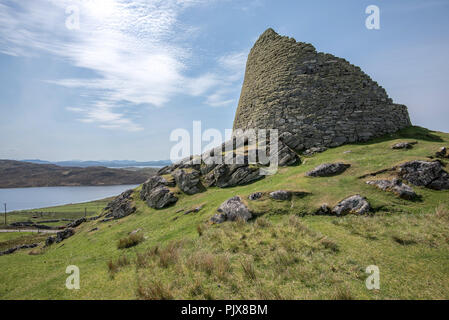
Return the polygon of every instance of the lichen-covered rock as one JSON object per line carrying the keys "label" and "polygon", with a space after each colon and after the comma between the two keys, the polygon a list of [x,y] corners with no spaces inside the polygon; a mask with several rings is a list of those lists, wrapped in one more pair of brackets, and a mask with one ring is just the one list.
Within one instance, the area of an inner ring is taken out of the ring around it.
{"label": "lichen-covered rock", "polygon": [[129,215],[136,211],[136,207],[132,198],[133,190],[131,189],[124,192],[118,196],[107,205],[104,209],[106,211],[105,218],[119,219]]}
{"label": "lichen-covered rock", "polygon": [[247,221],[252,218],[252,214],[247,207],[242,201],[240,197],[236,196],[227,200],[223,203],[221,205],[217,210],[218,214],[215,214],[210,220],[211,222],[216,223],[221,223],[225,221],[234,221],[238,219],[245,221]]}
{"label": "lichen-covered rock", "polygon": [[175,180],[178,187],[186,194],[191,195],[201,192],[204,188],[200,182],[200,172],[195,170],[187,171],[183,169],[176,169],[172,174]]}
{"label": "lichen-covered rock", "polygon": [[148,196],[147,194],[146,201],[147,205],[152,208],[157,209],[161,209],[166,207],[172,204],[177,202],[178,198],[167,187],[163,186],[159,186],[152,190]]}
{"label": "lichen-covered rock", "polygon": [[357,214],[361,215],[366,213],[370,211],[370,206],[367,200],[363,197],[359,195],[355,195],[345,199],[340,202],[332,209],[332,213],[339,216],[349,214]]}
{"label": "lichen-covered rock", "polygon": [[221,188],[232,187],[249,183],[260,179],[264,177],[264,176],[260,174],[259,169],[245,164],[238,165],[238,164],[231,165],[225,164],[218,164],[205,178],[208,187],[209,187],[214,185]]}
{"label": "lichen-covered rock", "polygon": [[373,185],[380,189],[384,191],[388,191],[392,192],[401,198],[409,200],[413,200],[413,199],[417,198],[417,195],[411,187],[405,184],[399,179],[394,179],[392,180],[374,180],[368,181],[365,183],[372,185]]}
{"label": "lichen-covered rock", "polygon": [[261,198],[263,194],[262,192],[254,192],[256,193],[251,193],[253,194],[249,195],[248,199],[252,201],[253,201],[257,200]]}
{"label": "lichen-covered rock", "polygon": [[317,52],[311,44],[298,42],[291,38],[278,35],[274,30],[268,29],[259,38],[249,53],[243,86],[234,122],[234,129],[256,129],[277,128],[280,134],[287,132],[299,138],[294,142],[306,149],[313,147],[332,147],[347,143],[367,140],[390,133],[411,125],[406,106],[394,104],[384,89],[375,82],[358,67],[341,58],[329,54]]}
{"label": "lichen-covered rock", "polygon": [[432,189],[436,190],[440,190],[449,189],[449,175],[443,168],[439,161],[434,161],[430,162],[426,161],[415,160],[400,165],[398,171],[398,175],[403,179],[417,186],[423,186]]}
{"label": "lichen-covered rock", "polygon": [[294,151],[281,141],[278,142],[278,147],[277,154],[274,153],[272,154],[270,149],[270,157],[274,157],[277,156],[278,160],[278,165],[282,167],[287,166],[291,166],[298,163],[300,161],[299,157],[295,151]]}
{"label": "lichen-covered rock", "polygon": [[318,166],[312,170],[306,173],[306,176],[317,177],[324,177],[336,175],[342,173],[348,168],[350,167],[350,164],[338,163],[326,163]]}
{"label": "lichen-covered rock", "polygon": [[395,144],[390,148],[395,149],[409,149],[413,148],[413,145],[417,144],[417,142],[400,142]]}
{"label": "lichen-covered rock", "polygon": [[274,191],[269,194],[270,198],[275,199],[273,200],[285,201],[290,200],[292,197],[292,192],[284,190],[276,190],[278,191]]}
{"label": "lichen-covered rock", "polygon": [[150,177],[142,186],[142,188],[140,194],[140,198],[145,201],[147,197],[151,192],[154,189],[160,186],[164,186],[173,187],[176,185],[173,181],[169,181],[165,178],[164,177],[159,175],[157,175]]}

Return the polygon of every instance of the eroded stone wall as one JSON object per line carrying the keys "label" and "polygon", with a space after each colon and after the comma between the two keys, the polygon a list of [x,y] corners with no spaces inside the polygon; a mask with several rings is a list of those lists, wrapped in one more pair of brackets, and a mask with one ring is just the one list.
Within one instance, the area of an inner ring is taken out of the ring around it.
{"label": "eroded stone wall", "polygon": [[234,122],[234,129],[278,129],[281,133],[286,131],[295,134],[300,141],[300,149],[316,146],[337,146],[348,142],[365,141],[371,138],[394,132],[411,124],[406,106],[393,103],[384,89],[375,82],[358,67],[341,58],[336,57],[330,54],[320,53],[310,44],[298,42],[291,38],[278,35],[274,30],[268,29],[257,40],[248,57],[244,82]]}

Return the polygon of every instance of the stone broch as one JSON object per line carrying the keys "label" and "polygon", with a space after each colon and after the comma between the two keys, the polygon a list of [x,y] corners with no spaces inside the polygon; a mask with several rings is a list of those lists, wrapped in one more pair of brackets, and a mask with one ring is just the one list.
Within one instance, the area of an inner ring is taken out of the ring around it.
{"label": "stone broch", "polygon": [[411,125],[406,106],[394,104],[384,89],[375,82],[358,67],[341,58],[336,57],[330,54],[320,53],[310,44],[298,42],[291,38],[278,35],[274,30],[268,29],[260,37],[252,48],[248,57],[244,82],[234,122],[234,129],[278,129],[280,134],[287,132],[295,135],[297,150],[323,146],[332,147],[359,141],[365,141],[375,137],[390,133]]}

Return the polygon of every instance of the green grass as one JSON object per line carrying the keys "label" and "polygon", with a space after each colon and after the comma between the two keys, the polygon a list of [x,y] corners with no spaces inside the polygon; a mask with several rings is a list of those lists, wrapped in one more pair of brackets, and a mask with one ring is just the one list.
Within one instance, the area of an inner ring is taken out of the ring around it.
{"label": "green grass", "polygon": [[[449,191],[434,191],[414,186],[422,201],[407,201],[368,185],[359,176],[393,166],[408,160],[426,159],[441,147],[449,145],[449,135],[414,127],[394,135],[366,143],[341,146],[309,158],[303,157],[303,165],[279,169],[279,173],[252,184],[228,189],[210,188],[205,192],[191,196],[180,194],[177,205],[161,210],[154,210],[138,199],[139,187],[135,192],[137,212],[120,220],[103,223],[96,221],[83,224],[76,231],[76,235],[49,248],[39,255],[29,255],[27,249],[0,258],[0,298],[7,299],[274,299],[449,299],[449,199]],[[308,192],[305,197],[295,197],[290,201],[280,202],[263,199],[259,201],[246,201],[258,217],[247,223],[227,223],[211,226],[207,222],[222,202],[236,194],[244,198],[256,191],[268,192],[280,189]],[[366,196],[374,209],[373,215],[337,217],[311,215],[321,204],[326,203],[331,207],[344,198],[354,194]],[[351,167],[341,175],[325,178],[307,178],[303,174],[321,163],[336,161],[350,163]],[[68,265],[78,265],[81,273],[81,289],[72,291],[65,289],[65,270]],[[377,265],[380,270],[380,290],[369,291],[365,288],[366,268],[370,265]],[[128,249],[117,249],[117,243],[135,229],[140,229],[146,240]],[[392,150],[389,146],[398,141],[419,141],[412,150]],[[185,215],[178,210],[193,208],[203,204],[202,211]]]}

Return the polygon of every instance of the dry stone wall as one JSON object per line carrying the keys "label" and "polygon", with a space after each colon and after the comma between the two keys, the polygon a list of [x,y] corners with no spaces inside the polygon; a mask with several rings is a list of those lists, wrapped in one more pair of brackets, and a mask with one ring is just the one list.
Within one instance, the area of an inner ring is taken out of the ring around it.
{"label": "dry stone wall", "polygon": [[320,53],[310,44],[298,42],[291,38],[278,35],[274,30],[268,29],[257,40],[248,57],[244,82],[234,122],[234,129],[278,129],[280,133],[291,132],[298,141],[298,149],[323,146],[336,146],[346,143],[363,141],[389,133],[411,125],[406,106],[393,103],[384,89],[375,82],[358,67],[341,58],[336,57],[330,54]]}

